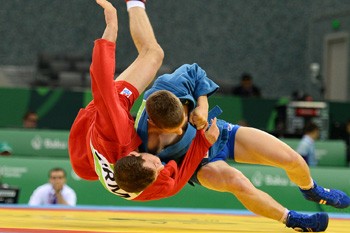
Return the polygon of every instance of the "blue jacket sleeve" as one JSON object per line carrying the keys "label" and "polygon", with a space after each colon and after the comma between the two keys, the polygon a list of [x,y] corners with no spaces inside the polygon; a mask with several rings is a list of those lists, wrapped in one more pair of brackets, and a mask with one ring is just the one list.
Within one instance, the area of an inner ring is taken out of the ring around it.
{"label": "blue jacket sleeve", "polygon": [[206,73],[198,64],[195,63],[191,65],[187,64],[181,66],[172,73],[170,74],[165,74],[157,78],[153,85],[149,90],[145,92],[144,98],[147,99],[149,95],[159,90],[166,90],[170,91],[175,94],[178,98],[183,99],[189,99],[194,101],[195,104],[199,96],[207,95],[208,97],[216,91],[217,91],[219,87],[216,83],[209,79]]}

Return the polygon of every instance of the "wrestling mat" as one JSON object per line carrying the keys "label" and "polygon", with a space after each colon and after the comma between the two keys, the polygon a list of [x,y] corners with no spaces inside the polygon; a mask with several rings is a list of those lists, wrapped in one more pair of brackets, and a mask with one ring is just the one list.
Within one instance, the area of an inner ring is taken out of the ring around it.
{"label": "wrestling mat", "polygon": [[[190,233],[194,232],[203,233],[222,233],[226,232],[237,233],[249,232],[253,233],[264,232],[275,233],[288,232],[295,232],[293,229],[287,228],[280,223],[261,217],[256,216],[247,211],[239,211],[183,209],[143,208],[107,207],[83,206],[72,208],[47,206],[38,208],[34,208],[23,205],[0,205],[0,233],[16,232],[37,233],[66,233],[70,232],[75,233],[104,233],[108,232],[127,233]],[[327,232],[332,233],[350,233],[350,214],[330,214],[330,220]]]}

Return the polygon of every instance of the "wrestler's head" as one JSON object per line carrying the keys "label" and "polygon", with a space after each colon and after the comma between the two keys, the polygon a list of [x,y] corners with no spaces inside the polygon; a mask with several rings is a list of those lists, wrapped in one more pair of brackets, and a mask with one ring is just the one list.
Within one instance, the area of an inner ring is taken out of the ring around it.
{"label": "wrestler's head", "polygon": [[144,189],[155,181],[159,173],[164,167],[159,158],[158,157],[148,153],[139,153],[134,151],[130,153],[130,155],[122,158],[117,161],[114,167],[115,179],[116,182],[120,188],[128,192],[135,193],[143,191]]}
{"label": "wrestler's head", "polygon": [[183,105],[179,99],[172,93],[168,91],[164,90],[160,90],[153,93],[147,98],[146,105],[146,110],[148,114],[149,118],[149,123],[160,129],[164,133],[171,133],[182,134],[183,125],[187,123],[187,121]]}

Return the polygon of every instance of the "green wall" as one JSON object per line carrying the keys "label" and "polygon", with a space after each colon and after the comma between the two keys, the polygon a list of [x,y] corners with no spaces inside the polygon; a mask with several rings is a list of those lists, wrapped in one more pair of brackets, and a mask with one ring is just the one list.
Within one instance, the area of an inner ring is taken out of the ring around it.
{"label": "green wall", "polygon": [[[0,171],[2,182],[19,187],[20,191],[19,203],[24,204],[28,202],[31,192],[38,186],[48,181],[48,172],[50,168],[58,166],[66,169],[68,176],[68,184],[76,191],[78,198],[78,205],[124,206],[159,207],[207,208],[222,209],[245,209],[242,205],[235,197],[230,194],[211,191],[199,186],[192,187],[188,185],[179,193],[173,197],[157,201],[143,202],[134,202],[124,200],[106,191],[98,181],[87,181],[79,179],[72,170],[68,159],[45,159],[17,157],[0,157]],[[285,173],[281,170],[275,168],[251,165],[245,165],[231,164],[235,167],[243,172],[251,181],[256,187],[268,193],[283,205],[290,209],[304,211],[318,211],[321,209],[331,212],[343,212],[350,213],[350,209],[342,210],[338,210],[330,207],[320,206],[318,204],[304,200],[297,187],[289,181]],[[313,168],[311,171],[314,179],[321,185],[328,187],[341,189],[350,195],[350,170],[345,168]]]}
{"label": "green wall", "polygon": [[[12,154],[18,156],[42,158],[68,158],[68,142],[69,130],[57,130],[35,129],[0,129],[0,142],[5,142],[13,149]],[[317,159],[319,160],[319,166],[334,166],[343,167],[347,166],[346,161],[346,143],[342,140],[324,140],[315,142]],[[294,149],[296,149],[300,140],[301,139],[281,139]]]}
{"label": "green wall", "polygon": [[[90,90],[82,91],[71,91],[62,89],[38,88],[24,89],[26,88],[0,88],[0,104],[2,107],[2,114],[0,114],[0,127],[15,128],[20,128],[22,125],[22,117],[27,110],[33,110],[37,112],[40,118],[38,127],[42,129],[50,129],[69,130],[80,108],[85,106],[92,99]],[[247,120],[251,126],[267,131],[272,131],[274,127],[273,123],[276,116],[276,107],[287,101],[284,98],[278,99],[243,98],[216,94],[208,99],[211,107],[218,105],[224,110],[220,118],[236,124],[241,119]],[[335,122],[339,123],[343,123],[350,118],[350,102],[329,102],[330,120],[330,124]],[[137,110],[141,103],[142,98],[139,97],[131,110],[132,114],[136,114]]]}

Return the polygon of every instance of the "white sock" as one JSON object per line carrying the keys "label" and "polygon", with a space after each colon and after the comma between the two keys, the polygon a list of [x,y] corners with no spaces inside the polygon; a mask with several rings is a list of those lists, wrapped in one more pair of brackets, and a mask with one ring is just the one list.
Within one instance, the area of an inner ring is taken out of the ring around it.
{"label": "white sock", "polygon": [[279,221],[279,222],[283,222],[281,223],[286,224],[286,222],[289,211],[288,209],[285,209],[285,211],[282,217]]}
{"label": "white sock", "polygon": [[306,186],[300,186],[299,185],[300,189],[304,190],[308,190],[313,188],[314,186],[314,181],[312,180],[310,184]]}
{"label": "white sock", "polygon": [[141,7],[141,8],[145,9],[145,3],[144,3],[141,1],[127,1],[126,3],[127,7],[127,11],[128,10],[133,7]]}

